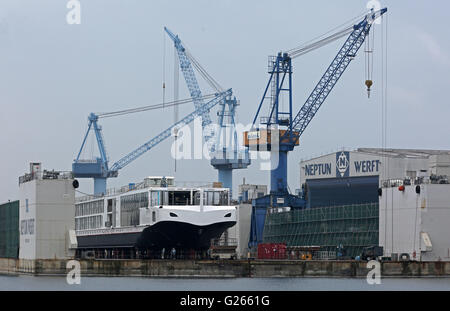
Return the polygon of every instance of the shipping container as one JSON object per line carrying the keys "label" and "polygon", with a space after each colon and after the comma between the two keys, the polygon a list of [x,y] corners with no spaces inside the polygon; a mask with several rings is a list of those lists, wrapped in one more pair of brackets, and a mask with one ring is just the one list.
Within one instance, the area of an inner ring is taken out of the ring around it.
{"label": "shipping container", "polygon": [[258,245],[258,259],[286,259],[286,243],[261,243],[259,244]]}
{"label": "shipping container", "polygon": [[18,258],[19,246],[19,201],[14,201],[0,205],[0,258]]}

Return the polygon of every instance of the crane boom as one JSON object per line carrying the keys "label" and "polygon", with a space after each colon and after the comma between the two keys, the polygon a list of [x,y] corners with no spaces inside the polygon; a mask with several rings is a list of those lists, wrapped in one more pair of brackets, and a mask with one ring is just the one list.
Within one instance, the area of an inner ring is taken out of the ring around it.
{"label": "crane boom", "polygon": [[[184,125],[188,124],[194,120],[196,116],[201,116],[204,112],[209,110],[219,103],[226,101],[230,97],[232,93],[231,89],[224,92],[216,93],[214,98],[190,114],[133,151],[115,163],[108,170],[108,161],[101,129],[97,122],[100,117],[120,115],[128,113],[133,113],[137,111],[144,111],[156,108],[152,106],[144,107],[111,113],[106,113],[98,115],[91,113],[89,116],[89,122],[88,129],[85,135],[79,152],[72,165],[73,173],[75,177],[84,178],[94,178],[94,194],[106,194],[106,180],[111,177],[118,177],[118,170],[129,164],[167,138],[171,135],[173,129],[180,128]],[[80,157],[86,142],[87,137],[92,127],[95,133],[100,154],[100,158],[93,160],[81,160]],[[178,104],[187,102],[187,100],[173,102],[173,104]],[[206,98],[210,98],[209,94]]]}
{"label": "crane boom", "polygon": [[369,14],[358,24],[353,27],[353,30],[321,78],[292,122],[292,128],[300,137],[337,82],[360,48],[370,30],[373,21],[388,10],[385,8],[382,10]]}
{"label": "crane boom", "polygon": [[[269,58],[269,71],[270,77],[256,112],[250,131],[244,133],[244,145],[254,150],[271,151],[270,194],[256,199],[252,201],[251,230],[249,240],[249,248],[263,241],[265,217],[268,207],[277,208],[283,207],[298,208],[303,208],[307,207],[306,197],[290,194],[287,182],[288,166],[288,153],[299,145],[299,138],[305,130],[353,58],[365,40],[374,20],[388,11],[385,8],[376,12],[372,11],[356,24],[310,44],[273,56]],[[314,50],[346,35],[350,34],[345,42],[297,114],[293,113],[292,86],[292,59]],[[262,107],[266,99],[270,99],[269,113],[267,117],[262,117],[258,127],[254,127]],[[280,94],[288,95],[288,109],[280,105]],[[266,96],[270,87],[271,95]]]}
{"label": "crane boom", "polygon": [[111,171],[117,171],[121,169],[152,148],[158,144],[162,141],[171,136],[172,130],[176,128],[180,128],[185,125],[193,121],[195,117],[203,115],[204,113],[208,111],[220,102],[224,101],[228,97],[232,95],[231,89],[219,94],[213,99],[185,117],[168,128],[147,142],[125,156],[119,160],[111,166]]}
{"label": "crane boom", "polygon": [[[201,91],[189,58],[187,55],[186,50],[178,36],[174,34],[168,29],[165,26],[164,29],[169,36],[174,42],[177,52],[181,69],[191,96],[193,99],[194,105],[196,110],[198,110],[204,105]],[[203,134],[205,141],[208,146],[208,150],[214,152],[215,147],[211,140],[213,139],[214,133],[206,129],[205,128],[212,123],[211,119],[209,115],[209,110],[205,110],[201,116],[202,118],[202,122]]]}
{"label": "crane boom", "polygon": [[[287,183],[287,153],[293,150],[295,146],[299,145],[299,138],[305,130],[340,78],[364,42],[374,21],[386,12],[386,8],[366,14],[358,23],[311,44],[269,57],[269,71],[270,77],[259,105],[252,126],[252,132],[244,133],[245,146],[253,147],[257,150],[277,150],[277,156],[272,157],[271,184],[271,194],[275,194],[285,196],[289,194]],[[350,34],[303,105],[298,112],[293,113],[292,86],[292,58],[305,54],[342,37],[349,32]],[[267,117],[262,117],[260,122],[265,128],[259,128],[254,132],[254,126],[263,104],[268,97],[270,100],[269,113]],[[284,110],[280,102],[282,92],[288,96],[288,108]],[[266,96],[270,86],[271,96]],[[260,135],[267,138],[260,139]],[[280,127],[284,129],[278,131]],[[269,138],[275,134],[277,136]]]}
{"label": "crane boom", "polygon": [[[233,189],[232,176],[232,170],[246,168],[251,162],[249,157],[248,150],[242,152],[238,149],[237,136],[235,122],[235,113],[238,103],[236,99],[229,97],[223,101],[217,113],[218,117],[218,125],[215,130],[204,126],[202,131],[209,154],[211,157],[211,165],[218,170],[218,179],[224,187]],[[192,65],[210,86],[218,92],[223,92],[222,88],[206,71],[182,44],[180,38],[164,26],[165,31],[174,42],[179,59],[180,67],[183,72],[184,77],[189,90],[193,98],[200,93],[200,88],[196,79]],[[221,144],[222,132],[227,129],[227,124],[232,131],[232,135],[227,135],[223,134],[224,142],[225,143]],[[228,144],[233,140],[233,145],[229,149]],[[225,117],[228,117],[228,123],[224,124]],[[205,115],[210,116],[206,113]]]}

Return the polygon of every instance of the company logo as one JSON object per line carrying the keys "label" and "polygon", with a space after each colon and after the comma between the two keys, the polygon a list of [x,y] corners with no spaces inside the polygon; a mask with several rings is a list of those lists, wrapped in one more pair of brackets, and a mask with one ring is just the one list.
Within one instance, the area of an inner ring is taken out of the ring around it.
{"label": "company logo", "polygon": [[354,162],[355,172],[358,173],[370,173],[379,172],[380,162],[380,160],[365,160],[363,161],[356,161]]}
{"label": "company logo", "polygon": [[34,219],[29,219],[21,220],[20,234],[23,235],[33,235],[35,231],[35,219],[33,218]]}
{"label": "company logo", "polygon": [[336,176],[344,177],[348,177],[349,175],[349,170],[350,164],[349,166],[350,161],[349,160],[350,156],[349,152],[341,151],[343,152],[340,152],[336,153]]}
{"label": "company logo", "polygon": [[314,176],[331,175],[332,173],[332,163],[320,163],[316,164],[309,164],[305,165],[304,169],[305,171],[305,176]]}

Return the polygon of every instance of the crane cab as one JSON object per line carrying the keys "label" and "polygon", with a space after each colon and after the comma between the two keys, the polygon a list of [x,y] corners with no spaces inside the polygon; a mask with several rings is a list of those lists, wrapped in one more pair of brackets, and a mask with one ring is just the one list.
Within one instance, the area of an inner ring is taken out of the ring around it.
{"label": "crane cab", "polygon": [[244,132],[244,146],[250,148],[251,151],[253,149],[260,150],[260,145],[265,147],[261,150],[271,150],[270,147],[273,143],[284,144],[288,144],[294,146],[299,146],[299,133],[295,131],[292,133],[292,137],[288,136],[289,135],[284,136],[288,130],[266,129],[254,129],[256,130]]}

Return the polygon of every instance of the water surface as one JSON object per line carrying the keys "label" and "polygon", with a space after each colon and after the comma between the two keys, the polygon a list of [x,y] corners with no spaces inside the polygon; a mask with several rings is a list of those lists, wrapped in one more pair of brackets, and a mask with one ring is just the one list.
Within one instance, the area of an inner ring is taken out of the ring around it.
{"label": "water surface", "polygon": [[61,290],[71,291],[76,290],[101,290],[114,291],[118,290],[133,291],[140,291],[144,290],[151,291],[159,290],[164,291],[312,291],[332,291],[341,290],[348,291],[362,290],[366,291],[387,290],[399,291],[404,290],[410,291],[429,290],[450,290],[450,278],[386,278],[381,280],[381,284],[369,285],[365,279],[343,278],[230,278],[223,279],[219,278],[157,278],[135,277],[81,277],[81,285],[68,285],[65,277],[41,276],[9,276],[1,275],[0,280],[0,290],[25,290],[29,291],[40,290],[48,291]]}

